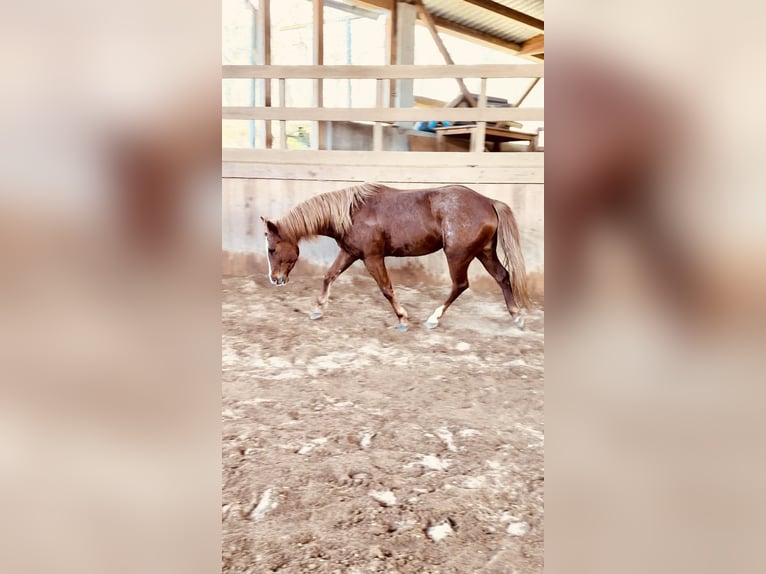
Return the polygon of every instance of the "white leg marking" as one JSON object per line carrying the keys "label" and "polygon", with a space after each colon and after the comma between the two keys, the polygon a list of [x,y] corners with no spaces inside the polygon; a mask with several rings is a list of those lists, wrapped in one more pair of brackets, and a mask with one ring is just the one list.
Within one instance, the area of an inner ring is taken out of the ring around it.
{"label": "white leg marking", "polygon": [[444,306],[442,305],[436,309],[432,315],[428,318],[427,323],[430,324],[434,324],[432,325],[438,324],[438,322],[442,315],[444,311]]}
{"label": "white leg marking", "polygon": [[332,285],[332,283],[330,283],[325,294],[320,303],[322,307],[326,306],[329,300],[330,293]]}
{"label": "white leg marking", "polygon": [[268,240],[269,239],[265,238],[266,253],[268,266],[269,268],[268,274],[268,278],[270,282],[273,286],[277,284],[272,278],[272,270],[271,263],[269,258],[268,249]]}

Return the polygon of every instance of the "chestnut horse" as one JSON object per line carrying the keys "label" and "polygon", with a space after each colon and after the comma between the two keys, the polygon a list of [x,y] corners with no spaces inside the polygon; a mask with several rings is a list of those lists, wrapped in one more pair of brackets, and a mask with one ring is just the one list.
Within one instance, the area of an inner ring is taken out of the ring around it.
{"label": "chestnut horse", "polygon": [[[446,310],[468,286],[468,266],[476,257],[501,287],[508,310],[518,328],[524,328],[520,308],[529,306],[524,259],[520,246],[518,228],[510,207],[502,202],[490,199],[464,186],[454,185],[418,190],[398,190],[378,184],[366,183],[337,191],[321,194],[298,205],[278,221],[265,219],[270,281],[275,285],[284,285],[299,256],[299,240],[320,235],[334,238],[341,250],[325,276],[322,289],[310,318],[319,319],[326,309],[332,283],[356,260],[361,259],[399,318],[398,330],[407,330],[408,314],[398,301],[384,263],[384,257],[421,256],[444,249],[452,281],[452,290],[444,303],[428,319],[426,326],[434,329]],[[497,255],[498,243],[505,255],[505,264],[501,263]]]}

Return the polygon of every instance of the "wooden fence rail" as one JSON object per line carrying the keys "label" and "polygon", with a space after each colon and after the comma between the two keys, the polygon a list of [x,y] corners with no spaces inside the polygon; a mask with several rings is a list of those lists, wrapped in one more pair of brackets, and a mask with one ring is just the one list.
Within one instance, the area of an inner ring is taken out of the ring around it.
{"label": "wooden fence rail", "polygon": [[[279,106],[222,107],[222,118],[238,120],[278,121],[280,125],[280,147],[285,148],[285,122],[299,120],[316,122],[341,121],[374,122],[373,151],[382,151],[382,123],[426,121],[476,122],[477,129],[470,148],[474,151],[484,150],[486,122],[517,121],[543,121],[545,111],[541,108],[487,107],[487,78],[527,78],[538,79],[544,77],[544,64],[525,65],[440,65],[432,66],[408,65],[362,66],[343,65],[337,66],[288,66],[228,65],[222,67],[222,79],[256,79],[268,82],[273,79],[279,80]],[[393,108],[386,106],[390,99],[392,79],[423,79],[446,78],[477,78],[482,81],[476,108]],[[328,108],[319,106],[310,108],[285,107],[285,81],[289,79],[373,79],[377,81],[376,94],[376,108]]]}
{"label": "wooden fence rail", "polygon": [[420,121],[473,121],[477,122],[496,121],[542,121],[544,117],[543,108],[337,108],[244,107],[223,107],[222,112],[223,119],[255,120],[284,120],[289,121],[300,120],[323,121],[374,121],[379,122]]}
{"label": "wooden fence rail", "polygon": [[296,79],[430,79],[453,78],[533,78],[544,77],[544,64],[520,65],[396,65],[374,66],[346,65],[226,65],[222,66],[222,79],[266,79],[273,78]]}

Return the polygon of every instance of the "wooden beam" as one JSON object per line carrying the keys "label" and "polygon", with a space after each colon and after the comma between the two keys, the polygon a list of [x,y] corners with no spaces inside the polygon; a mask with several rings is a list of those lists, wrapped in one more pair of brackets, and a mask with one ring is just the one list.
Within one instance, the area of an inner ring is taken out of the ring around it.
{"label": "wooden beam", "polygon": [[[455,156],[438,155],[430,152],[394,151],[377,154],[359,150],[349,151],[277,150],[256,150],[241,148],[222,148],[222,162],[259,162],[275,165],[304,164],[308,166],[315,165],[345,165],[359,170],[359,166],[425,166],[429,167],[455,165]],[[523,153],[517,154],[491,154],[466,152],[458,157],[466,162],[462,166],[475,165],[479,167],[493,167],[512,166],[526,168],[544,168],[544,156],[543,152],[532,154]],[[321,179],[322,175],[320,170],[316,175]]]}
{"label": "wooden beam", "polygon": [[544,53],[544,34],[539,34],[526,41],[522,44],[521,49],[518,53],[518,55],[535,55]]}
{"label": "wooden beam", "polygon": [[[397,2],[393,0],[388,19],[386,21],[386,49],[387,55],[386,62],[391,65],[395,65],[397,61]],[[390,90],[389,98],[389,106],[395,106],[396,89],[394,82],[394,89]]]}
{"label": "wooden beam", "polygon": [[[485,149],[486,122],[480,121],[476,125],[477,127],[476,131],[471,134],[471,151],[476,152],[483,152]],[[482,78],[481,81],[480,92],[478,104],[478,108],[482,109],[486,109],[487,101],[487,93],[486,95],[487,82],[487,78]]]}
{"label": "wooden beam", "polygon": [[[419,13],[425,22],[431,34],[433,39],[447,64],[454,65],[454,62],[439,36],[436,26],[432,18],[430,13],[426,8],[421,0],[416,0],[416,6]],[[467,88],[462,78],[455,78],[465,99],[471,106],[475,107],[477,103]]]}
{"label": "wooden beam", "polygon": [[396,5],[394,2],[394,7],[391,11],[388,18],[386,20],[386,25],[385,32],[386,36],[385,41],[385,62],[391,65],[396,65]]}
{"label": "wooden beam", "polygon": [[[383,138],[382,133],[383,125],[379,122],[375,122],[373,129],[373,151],[382,151],[382,144]],[[383,108],[383,84],[384,80],[378,79],[376,82],[376,108]]]}
{"label": "wooden beam", "polygon": [[[287,146],[286,121],[280,119],[279,124],[280,129],[279,140],[279,149],[288,149]],[[279,103],[280,107],[286,107],[286,81],[283,77],[278,80],[279,88]]]}
{"label": "wooden beam", "polygon": [[465,0],[466,2],[503,16],[540,30],[544,30],[544,23],[543,21],[498,3],[491,0]]}
{"label": "wooden beam", "polygon": [[[256,14],[257,34],[258,39],[256,51],[257,63],[266,66],[271,65],[271,31],[270,8],[270,0],[261,0]],[[266,149],[272,147],[272,135],[271,124],[268,120],[263,123],[263,137],[259,138]],[[271,105],[271,82],[269,78],[265,78],[262,83],[263,105],[267,107]]]}
{"label": "wooden beam", "polygon": [[393,10],[394,5],[396,4],[396,0],[354,0],[354,3],[365,6],[373,8],[389,10]]}
{"label": "wooden beam", "polygon": [[486,109],[472,108],[311,108],[245,107],[222,107],[222,119],[259,120],[313,121],[403,122],[426,121],[467,121],[471,122],[485,121],[489,122],[512,121],[544,121],[544,108],[491,107]]}
{"label": "wooden beam", "polygon": [[[415,38],[415,24],[417,20],[417,9],[414,5],[397,2],[396,7],[396,64],[401,65],[414,65]],[[412,79],[402,75],[395,83],[394,107],[412,107],[414,103],[414,83]],[[385,76],[376,76],[380,79]]]}
{"label": "wooden beam", "polygon": [[335,65],[312,66],[308,65],[273,65],[269,66],[253,65],[222,65],[222,77],[226,79],[249,78],[321,79],[399,79],[403,78],[424,79],[455,78],[459,77],[478,78],[532,78],[544,76],[544,63],[536,64],[507,64],[461,65],[393,65],[389,66]]}
{"label": "wooden beam", "polygon": [[366,7],[360,2],[356,1],[354,5],[341,2],[337,0],[324,0],[325,6],[342,11],[350,15],[375,20],[380,16],[382,6],[369,5],[370,8]]}
{"label": "wooden beam", "polygon": [[[313,65],[318,66],[323,65],[324,45],[324,0],[313,0],[313,48],[312,52],[313,56]],[[319,122],[313,125],[311,141],[311,149],[326,149],[326,124]],[[323,80],[320,78],[314,80],[314,106],[318,108],[323,108]]]}
{"label": "wooden beam", "polygon": [[[398,152],[387,151],[377,152],[364,151],[362,156],[358,157],[356,165],[344,164],[338,165],[339,160],[331,156],[343,153],[339,151],[316,151],[290,150],[291,154],[311,153],[311,157],[295,158],[291,164],[274,163],[270,155],[279,153],[279,150],[257,150],[264,154],[258,161],[236,162],[223,161],[221,171],[222,179],[283,180],[300,180],[302,185],[304,181],[343,182],[337,187],[346,187],[352,182],[374,181],[391,183],[396,182],[417,183],[419,188],[431,183],[442,185],[446,182],[480,182],[484,184],[539,184],[539,194],[543,193],[545,171],[542,166],[516,166],[516,158],[522,156],[544,156],[542,152],[522,153],[491,153],[477,154],[469,152],[437,153],[430,151],[404,153],[417,154],[422,163],[405,164],[400,161],[387,165],[370,165],[369,161],[375,157],[392,155],[399,159]],[[502,165],[486,166],[478,165],[477,157],[498,156],[506,162]],[[444,158],[439,165],[434,160],[439,157]],[[319,154],[331,154],[328,159]]]}
{"label": "wooden beam", "polygon": [[533,81],[514,105],[514,107],[519,107],[521,104],[531,92],[537,84],[541,78],[535,78]]}
{"label": "wooden beam", "polygon": [[415,96],[415,102],[416,106],[422,107],[437,108],[445,107],[448,102],[427,97],[423,96]]}
{"label": "wooden beam", "polygon": [[[446,33],[464,39],[495,49],[500,49],[516,55],[521,48],[520,44],[500,38],[491,34],[479,31],[458,23],[436,16],[432,16],[437,28]],[[542,60],[542,56],[532,55],[524,55],[523,58],[538,62]]]}

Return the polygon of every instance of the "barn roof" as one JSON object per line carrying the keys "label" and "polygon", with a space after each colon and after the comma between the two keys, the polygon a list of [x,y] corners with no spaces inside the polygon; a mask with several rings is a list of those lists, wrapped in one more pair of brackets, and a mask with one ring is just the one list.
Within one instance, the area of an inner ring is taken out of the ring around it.
{"label": "barn roof", "polygon": [[[512,52],[538,61],[543,59],[544,29],[544,0],[399,0],[412,4],[422,2],[440,30]],[[357,6],[376,11],[393,9],[397,0],[325,0],[325,5],[331,4],[337,6]],[[423,17],[419,16],[420,22],[423,23]]]}
{"label": "barn roof", "polygon": [[446,28],[452,23],[455,28],[464,27],[475,32],[478,39],[496,39],[521,46],[527,41],[543,33],[544,7],[544,0],[423,0],[423,4],[434,17],[437,23]]}

